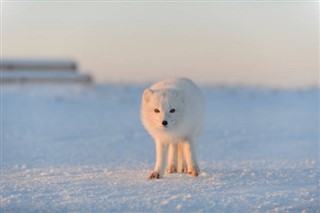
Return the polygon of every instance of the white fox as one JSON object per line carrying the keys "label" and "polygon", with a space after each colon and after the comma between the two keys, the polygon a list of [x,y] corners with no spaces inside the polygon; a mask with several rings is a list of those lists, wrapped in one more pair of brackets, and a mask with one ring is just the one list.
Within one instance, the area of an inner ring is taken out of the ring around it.
{"label": "white fox", "polygon": [[205,106],[204,98],[199,88],[191,80],[184,78],[173,78],[156,83],[144,91],[142,99],[141,112],[141,119],[144,126],[154,139],[156,144],[156,162],[154,170],[149,177],[151,179],[160,178],[164,175],[165,163],[166,157],[168,163],[166,171],[169,173],[178,172],[187,172],[191,175],[196,177],[199,173],[199,168],[195,152],[198,139],[203,125]]}

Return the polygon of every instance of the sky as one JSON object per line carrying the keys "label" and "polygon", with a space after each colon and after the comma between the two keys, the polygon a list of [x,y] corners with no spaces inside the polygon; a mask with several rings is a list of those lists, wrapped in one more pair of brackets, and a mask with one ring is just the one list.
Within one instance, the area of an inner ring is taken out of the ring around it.
{"label": "sky", "polygon": [[1,1],[1,57],[6,58],[69,58],[76,59],[81,69],[92,74],[96,82],[126,82],[137,83],[155,81],[174,76],[188,77],[199,83],[218,85],[241,85],[289,88],[302,88],[319,86],[319,2],[313,1],[301,2],[279,1],[243,1],[239,2],[177,1],[168,2],[160,1],[127,1],[123,2],[107,1],[27,1]]}

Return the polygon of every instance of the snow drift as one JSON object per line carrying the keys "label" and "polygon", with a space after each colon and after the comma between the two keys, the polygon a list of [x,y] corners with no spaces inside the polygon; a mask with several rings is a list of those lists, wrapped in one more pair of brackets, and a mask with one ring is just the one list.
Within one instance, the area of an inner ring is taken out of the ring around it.
{"label": "snow drift", "polygon": [[320,212],[319,183],[319,89],[291,90],[278,90],[251,88],[235,88],[209,87],[203,88],[207,104],[207,114],[205,126],[199,145],[198,153],[200,166],[202,170],[198,179],[184,174],[166,174],[163,179],[150,181],[146,178],[153,167],[155,152],[154,143],[140,123],[139,117],[141,95],[145,86],[111,85],[40,85],[2,85],[2,128],[1,139],[2,143],[1,186],[1,212],[130,212],[148,212],[152,211],[177,212]]}

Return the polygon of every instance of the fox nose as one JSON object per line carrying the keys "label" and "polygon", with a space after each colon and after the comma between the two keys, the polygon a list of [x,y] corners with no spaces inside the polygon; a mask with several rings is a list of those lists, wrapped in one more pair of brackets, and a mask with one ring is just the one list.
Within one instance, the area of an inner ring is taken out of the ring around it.
{"label": "fox nose", "polygon": [[168,124],[168,123],[165,119],[163,122],[162,120],[162,125],[165,126],[169,125]]}

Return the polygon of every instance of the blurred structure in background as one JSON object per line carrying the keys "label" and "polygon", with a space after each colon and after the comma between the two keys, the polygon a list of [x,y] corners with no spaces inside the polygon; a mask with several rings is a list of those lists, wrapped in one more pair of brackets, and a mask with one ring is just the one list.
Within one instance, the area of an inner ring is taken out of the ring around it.
{"label": "blurred structure in background", "polygon": [[1,80],[0,82],[4,84],[7,83],[92,83],[92,78],[88,73],[81,72],[77,69],[77,65],[75,61],[67,59],[2,59],[0,72]]}

